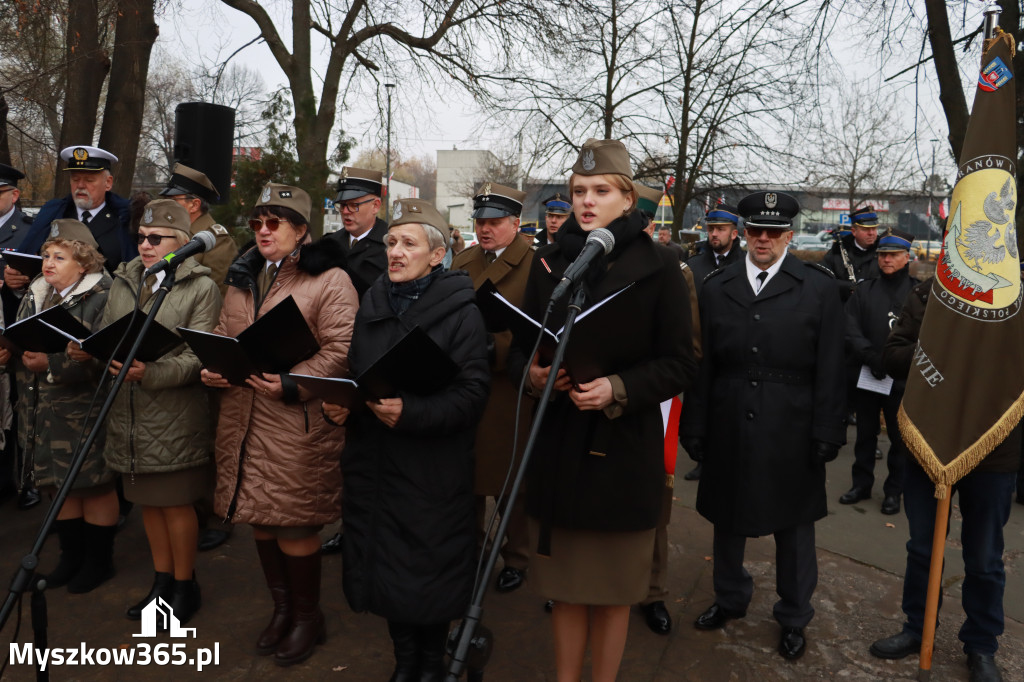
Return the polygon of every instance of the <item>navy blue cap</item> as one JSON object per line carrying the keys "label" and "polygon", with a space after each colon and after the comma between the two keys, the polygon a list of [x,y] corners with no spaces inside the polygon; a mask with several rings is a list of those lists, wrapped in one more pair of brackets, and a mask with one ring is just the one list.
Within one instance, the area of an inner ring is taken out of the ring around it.
{"label": "navy blue cap", "polygon": [[890,252],[909,251],[914,239],[912,234],[893,228],[886,232],[878,241],[877,252]]}
{"label": "navy blue cap", "polygon": [[851,223],[855,225],[859,225],[867,227],[878,227],[878,221],[877,214],[873,206],[869,205],[853,211],[850,215]]}
{"label": "navy blue cap", "polygon": [[557,193],[544,201],[545,209],[546,213],[561,215],[568,215],[571,211],[571,205],[567,199],[561,193]]}
{"label": "navy blue cap", "polygon": [[730,223],[736,226],[739,220],[739,212],[737,208],[722,203],[707,212],[705,221],[707,225],[716,224],[726,224]]}
{"label": "navy blue cap", "polygon": [[781,192],[763,191],[750,194],[739,201],[738,208],[739,214],[745,219],[745,226],[758,228],[781,229],[791,229],[793,218],[800,212],[800,206],[796,199],[790,195]]}

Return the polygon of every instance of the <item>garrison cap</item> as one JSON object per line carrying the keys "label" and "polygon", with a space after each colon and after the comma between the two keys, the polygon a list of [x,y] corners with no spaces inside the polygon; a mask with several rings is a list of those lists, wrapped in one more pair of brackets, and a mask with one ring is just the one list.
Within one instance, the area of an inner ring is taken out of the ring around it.
{"label": "garrison cap", "polygon": [[268,183],[263,189],[254,207],[258,208],[263,206],[288,208],[300,214],[308,223],[311,209],[311,197],[301,188],[275,183]]}
{"label": "garrison cap", "polygon": [[216,202],[220,197],[219,192],[204,173],[180,163],[175,163],[172,174],[165,187],[159,194],[165,196],[194,195],[208,202]]}
{"label": "garrison cap", "polygon": [[730,224],[734,227],[738,226],[739,218],[739,212],[737,208],[720,202],[720,204],[706,212],[705,221],[707,225],[725,225]]}
{"label": "garrison cap", "polygon": [[792,229],[792,220],[800,211],[799,204],[795,198],[783,192],[763,191],[747,195],[738,204],[739,215],[744,218],[746,226],[758,228],[779,229]]}
{"label": "garrison cap", "polygon": [[589,138],[582,146],[577,160],[571,169],[574,174],[590,176],[608,174],[618,174],[623,175],[632,180],[633,176],[628,153],[623,143],[617,140],[599,140],[595,138]]}
{"label": "garrison cap", "polygon": [[369,195],[381,197],[383,193],[383,172],[352,167],[343,167],[341,176],[338,181],[337,186],[338,194],[335,201],[341,202]]}
{"label": "garrison cap", "polygon": [[489,182],[485,182],[474,197],[474,209],[471,215],[473,219],[501,218],[507,216],[517,217],[521,215],[526,193],[516,189]]}
{"label": "garrison cap", "polygon": [[76,241],[84,243],[94,248],[98,248],[98,243],[89,228],[83,223],[74,219],[56,219],[51,222],[47,241],[55,240]]}
{"label": "garrison cap", "polygon": [[446,242],[451,231],[447,222],[436,209],[432,202],[421,199],[408,198],[395,201],[393,206],[390,227],[408,224],[419,224],[432,227],[437,230]]}
{"label": "garrison cap", "polygon": [[9,165],[0,163],[0,187],[5,186],[17,186],[17,182],[25,177],[24,173],[17,169]]}
{"label": "garrison cap", "polygon": [[877,214],[873,206],[868,205],[850,213],[851,224],[867,227],[878,227],[878,221]]}
{"label": "garrison cap", "polygon": [[560,193],[557,193],[544,201],[545,209],[546,214],[567,215],[571,212],[571,205],[568,199]]}
{"label": "garrison cap", "polygon": [[83,145],[64,148],[60,153],[60,158],[67,162],[66,171],[110,171],[112,163],[117,162],[118,158],[109,152],[97,147]]}
{"label": "garrison cap", "polygon": [[186,236],[190,236],[190,217],[186,209],[172,199],[157,199],[146,204],[139,227],[162,227],[184,232]]}
{"label": "garrison cap", "polygon": [[879,239],[876,251],[879,253],[886,252],[892,252],[909,251],[914,239],[912,234],[893,228],[891,228]]}
{"label": "garrison cap", "polygon": [[653,218],[656,213],[663,194],[662,192],[639,183],[634,183],[634,186],[639,196],[639,200],[636,207],[649,218]]}

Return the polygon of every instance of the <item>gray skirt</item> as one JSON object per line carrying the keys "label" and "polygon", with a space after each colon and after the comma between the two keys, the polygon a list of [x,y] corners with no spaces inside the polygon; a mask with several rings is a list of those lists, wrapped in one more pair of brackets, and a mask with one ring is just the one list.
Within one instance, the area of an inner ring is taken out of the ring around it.
{"label": "gray skirt", "polygon": [[124,497],[128,501],[145,506],[156,507],[167,507],[191,505],[209,493],[211,477],[210,470],[211,465],[208,463],[201,466],[167,473],[127,474],[122,475]]}
{"label": "gray skirt", "polygon": [[529,523],[531,550],[528,578],[531,587],[545,598],[567,603],[604,606],[637,604],[645,599],[648,595],[656,529],[632,532],[611,532],[556,528],[552,529],[551,556],[540,556],[535,551],[539,536],[539,522],[531,517]]}

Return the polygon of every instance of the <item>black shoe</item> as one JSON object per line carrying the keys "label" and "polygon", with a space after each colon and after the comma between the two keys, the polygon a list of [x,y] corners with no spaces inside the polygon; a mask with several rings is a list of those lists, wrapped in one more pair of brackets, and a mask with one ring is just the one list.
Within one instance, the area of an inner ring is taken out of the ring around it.
{"label": "black shoe", "polygon": [[112,578],[115,574],[115,569],[113,563],[113,550],[114,538],[117,530],[116,526],[98,526],[87,522],[83,524],[84,559],[81,568],[67,584],[67,591],[72,594],[84,594],[90,592]]}
{"label": "black shoe", "polygon": [[24,510],[30,509],[39,504],[41,500],[40,495],[37,489],[33,487],[26,487],[19,493],[17,504],[17,509]]}
{"label": "black shoe", "polygon": [[554,608],[555,603],[554,600],[546,600],[543,607],[546,613],[552,613]]}
{"label": "black shoe", "polygon": [[970,671],[969,682],[1002,682],[1003,679],[994,659],[994,655],[974,653],[968,653],[967,658],[967,665]]}
{"label": "black shoe", "polygon": [[180,625],[183,625],[190,621],[195,614],[201,607],[201,591],[193,573],[193,579],[183,581],[173,580],[173,590],[171,598],[168,603]]}
{"label": "black shoe", "polygon": [[496,588],[499,593],[508,593],[517,589],[523,584],[525,577],[525,572],[521,570],[512,567],[506,566],[500,572],[496,580]]}
{"label": "black shoe", "polygon": [[697,465],[683,476],[684,480],[692,481],[695,480],[699,480],[702,472],[702,463],[697,463]]}
{"label": "black shoe", "polygon": [[903,630],[898,634],[875,641],[869,648],[871,654],[879,658],[892,660],[901,659],[921,651],[921,640],[916,636]]}
{"label": "black shoe", "polygon": [[871,497],[871,490],[860,487],[854,486],[839,498],[839,503],[845,505],[849,505]]}
{"label": "black shoe", "polygon": [[174,582],[172,573],[156,572],[153,584],[150,591],[141,601],[130,607],[126,611],[126,617],[130,620],[136,621],[141,620],[143,610],[148,604],[158,598],[163,598],[166,602],[171,599],[173,592],[173,586]]}
{"label": "black shoe", "polygon": [[208,551],[216,548],[223,544],[231,535],[230,531],[212,528],[204,528],[199,533],[197,547],[199,551]]}
{"label": "black shoe", "polygon": [[746,611],[732,611],[724,608],[715,603],[704,612],[695,620],[694,625],[697,629],[704,630],[710,630],[721,629],[725,624],[729,620],[742,618],[746,615]]}
{"label": "black shoe", "polygon": [[780,655],[787,660],[794,660],[798,659],[804,654],[806,647],[806,640],[804,636],[802,628],[794,627],[783,627],[778,649]]}
{"label": "black shoe", "polygon": [[887,515],[894,515],[900,513],[900,500],[899,496],[893,495],[886,495],[881,506],[881,513]]}
{"label": "black shoe", "polygon": [[651,603],[642,605],[640,608],[644,615],[646,623],[650,630],[656,634],[666,635],[670,633],[672,628],[672,621],[669,613],[666,608],[664,601],[656,601]]}
{"label": "black shoe", "polygon": [[339,553],[342,551],[342,540],[343,534],[339,531],[321,545],[321,554],[326,555],[331,555]]}

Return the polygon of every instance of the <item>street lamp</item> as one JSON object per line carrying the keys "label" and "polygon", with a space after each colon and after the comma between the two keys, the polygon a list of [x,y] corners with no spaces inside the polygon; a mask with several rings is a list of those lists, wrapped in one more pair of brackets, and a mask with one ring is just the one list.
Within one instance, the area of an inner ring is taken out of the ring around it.
{"label": "street lamp", "polygon": [[391,97],[392,91],[395,86],[395,83],[385,83],[387,95],[387,112],[386,167],[386,190],[385,213],[385,222],[390,223],[390,210],[391,200],[390,183],[391,175],[390,171],[391,153]]}

